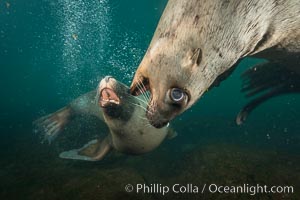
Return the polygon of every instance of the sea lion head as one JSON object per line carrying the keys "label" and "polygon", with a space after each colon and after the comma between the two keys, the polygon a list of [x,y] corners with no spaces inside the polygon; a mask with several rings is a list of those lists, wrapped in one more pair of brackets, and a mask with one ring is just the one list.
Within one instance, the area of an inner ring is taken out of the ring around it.
{"label": "sea lion head", "polygon": [[129,120],[131,118],[134,108],[134,104],[131,103],[134,101],[134,97],[129,93],[129,89],[127,86],[110,76],[107,76],[101,80],[98,86],[97,91],[97,95],[96,99],[99,106],[102,108],[104,115],[105,118],[113,119],[125,122]]}
{"label": "sea lion head", "polygon": [[[208,88],[210,83],[204,78],[202,82],[197,79],[198,69],[198,65],[201,60],[201,49],[197,48],[192,48],[187,52],[183,53],[179,51],[176,53],[177,57],[172,55],[172,51],[170,54],[160,54],[160,50],[156,50],[155,55],[151,55],[147,54],[141,64],[136,73],[131,86],[131,93],[134,95],[139,95],[147,91],[151,93],[146,115],[151,125],[157,128],[160,128],[168,124],[169,121],[193,105],[200,95],[205,91],[203,88]],[[160,63],[156,63],[157,60]]]}
{"label": "sea lion head", "polygon": [[244,43],[252,44],[249,38],[256,38],[248,36],[238,40],[240,32],[231,29],[227,30],[226,27],[230,27],[232,17],[225,26],[221,16],[214,14],[224,12],[230,16],[230,9],[223,9],[224,6],[223,1],[201,1],[197,0],[185,1],[175,0],[169,1],[157,27],[149,47],[136,72],[131,85],[131,94],[138,95],[148,90],[151,94],[146,114],[150,124],[157,128],[165,126],[169,121],[189,108],[210,88],[224,78],[223,74],[227,73],[237,61],[250,50],[255,48],[255,41],[252,46],[243,46]]}

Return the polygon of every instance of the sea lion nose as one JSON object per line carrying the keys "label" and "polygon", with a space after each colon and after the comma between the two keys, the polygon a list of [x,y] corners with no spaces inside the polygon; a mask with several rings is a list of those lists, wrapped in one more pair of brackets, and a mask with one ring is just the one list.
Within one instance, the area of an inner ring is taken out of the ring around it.
{"label": "sea lion nose", "polygon": [[107,76],[104,78],[106,82],[109,82],[109,79],[113,77],[111,76]]}

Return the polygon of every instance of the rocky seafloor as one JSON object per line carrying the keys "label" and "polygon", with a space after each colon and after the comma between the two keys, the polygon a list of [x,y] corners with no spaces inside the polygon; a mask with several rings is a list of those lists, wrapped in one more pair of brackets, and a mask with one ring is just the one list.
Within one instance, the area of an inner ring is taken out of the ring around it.
{"label": "rocky seafloor", "polygon": [[[1,141],[0,180],[0,199],[23,199],[41,199],[45,200],[66,199],[83,199],[87,200],[118,199],[219,199],[300,199],[300,159],[299,152],[293,153],[279,150],[275,148],[264,147],[264,145],[245,145],[246,143],[233,142],[220,139],[216,140],[211,139],[206,141],[186,138],[180,132],[177,138],[164,142],[159,148],[152,152],[141,156],[129,156],[116,153],[112,153],[103,160],[98,162],[89,162],[58,159],[58,154],[62,149],[66,149],[82,139],[67,140],[68,134],[52,145],[41,144],[34,134],[12,134]],[[254,195],[246,194],[227,194],[211,193],[206,190],[202,193],[203,184],[214,184],[222,185],[240,185],[244,184],[253,185],[283,186],[290,185],[294,188],[294,194],[258,194]],[[198,193],[190,193],[178,194],[171,192],[164,195],[152,193],[145,194],[125,191],[125,185],[130,184],[134,185],[139,184],[159,184],[171,187],[176,183],[185,186],[189,184],[200,187]],[[230,127],[227,122],[220,120],[220,124],[232,133],[237,130],[234,126]],[[216,126],[205,121],[206,125],[205,129],[209,130]],[[220,133],[224,128],[219,128]]]}

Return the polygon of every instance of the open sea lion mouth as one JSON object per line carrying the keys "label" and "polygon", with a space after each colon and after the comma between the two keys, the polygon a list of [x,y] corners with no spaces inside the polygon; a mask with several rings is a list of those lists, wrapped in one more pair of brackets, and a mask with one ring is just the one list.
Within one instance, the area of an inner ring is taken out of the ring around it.
{"label": "open sea lion mouth", "polygon": [[99,104],[100,106],[104,108],[107,107],[114,105],[119,105],[120,103],[120,99],[116,93],[115,92],[115,91],[109,88],[103,88],[100,93]]}

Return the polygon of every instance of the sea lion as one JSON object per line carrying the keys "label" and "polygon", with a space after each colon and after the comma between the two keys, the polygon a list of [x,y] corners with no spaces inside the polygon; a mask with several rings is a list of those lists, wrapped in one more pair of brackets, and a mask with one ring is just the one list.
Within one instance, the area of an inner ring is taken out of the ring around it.
{"label": "sea lion", "polygon": [[97,116],[100,120],[105,122],[109,129],[108,135],[102,140],[93,140],[79,149],[75,149],[61,153],[59,157],[69,159],[76,159],[90,161],[94,161],[101,160],[107,153],[113,149],[128,154],[142,154],[151,151],[160,145],[167,135],[171,138],[175,137],[176,133],[170,127],[165,127],[161,129],[157,129],[150,125],[145,117],[147,102],[143,99],[130,95],[129,91],[129,87],[117,81],[113,77],[107,76],[101,80],[96,91],[92,91],[79,97],[73,101],[67,106],[51,114],[41,118],[35,122],[38,128],[42,130],[45,135],[45,140],[48,140],[50,144],[58,135],[69,121],[75,116],[80,114]]}
{"label": "sea lion", "polygon": [[207,90],[216,85],[230,74],[241,59],[248,56],[264,58],[272,62],[279,62],[286,65],[299,67],[300,37],[300,0],[294,0],[173,0],[169,0],[157,27],[149,47],[136,72],[131,85],[131,93],[139,96],[138,84],[144,84],[143,91],[150,91],[151,97],[148,107],[147,118],[152,125],[158,128],[165,126],[169,121],[192,106]]}

